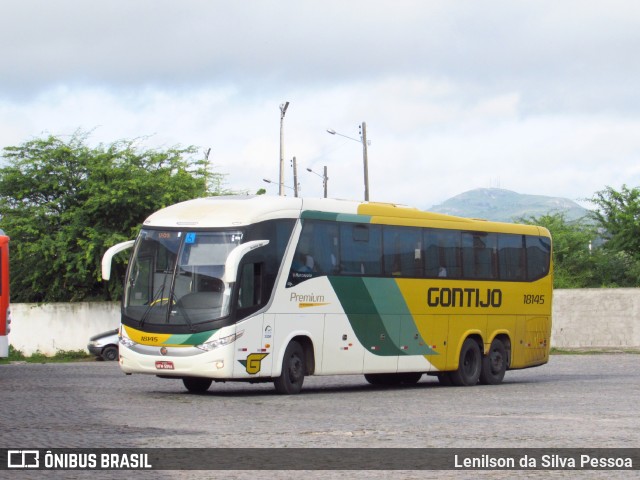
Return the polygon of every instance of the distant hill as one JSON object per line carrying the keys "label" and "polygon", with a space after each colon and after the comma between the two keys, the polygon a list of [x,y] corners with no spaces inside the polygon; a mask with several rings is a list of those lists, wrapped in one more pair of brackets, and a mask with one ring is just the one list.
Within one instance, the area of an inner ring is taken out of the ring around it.
{"label": "distant hill", "polygon": [[462,193],[428,209],[434,212],[472,218],[479,218],[493,221],[512,222],[516,219],[523,217],[538,217],[545,214],[564,213],[566,220],[574,220],[585,216],[589,211],[573,201],[565,198],[522,194],[507,190],[495,188],[480,188]]}

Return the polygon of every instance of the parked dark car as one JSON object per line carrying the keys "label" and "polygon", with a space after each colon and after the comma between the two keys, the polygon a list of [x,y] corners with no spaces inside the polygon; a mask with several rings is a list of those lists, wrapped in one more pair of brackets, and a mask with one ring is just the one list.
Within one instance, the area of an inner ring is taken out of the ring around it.
{"label": "parked dark car", "polygon": [[101,359],[108,361],[113,361],[118,359],[118,349],[119,341],[118,334],[119,330],[115,329],[91,337],[87,347],[90,353]]}

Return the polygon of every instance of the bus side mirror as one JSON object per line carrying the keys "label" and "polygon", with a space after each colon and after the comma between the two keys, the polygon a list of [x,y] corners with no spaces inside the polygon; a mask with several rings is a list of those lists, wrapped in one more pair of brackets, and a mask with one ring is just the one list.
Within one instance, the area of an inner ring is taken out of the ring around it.
{"label": "bus side mirror", "polygon": [[225,271],[222,279],[227,285],[236,281],[235,277],[241,260],[246,254],[255,249],[267,245],[270,240],[255,240],[237,246],[230,252],[225,263]]}
{"label": "bus side mirror", "polygon": [[116,254],[133,246],[136,240],[130,240],[115,245],[111,247],[107,250],[103,256],[101,265],[102,267],[102,278],[105,280],[109,280],[110,278],[112,259]]}

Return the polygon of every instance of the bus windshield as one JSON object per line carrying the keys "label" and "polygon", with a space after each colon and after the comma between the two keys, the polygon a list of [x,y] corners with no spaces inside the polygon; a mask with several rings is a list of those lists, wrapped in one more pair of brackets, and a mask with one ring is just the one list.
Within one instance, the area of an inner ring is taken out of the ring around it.
{"label": "bus windshield", "polygon": [[225,263],[230,252],[242,242],[243,233],[239,231],[208,231],[189,232],[166,230],[149,230],[141,230],[126,282],[124,309],[125,316],[132,320],[147,324],[191,325],[215,320],[227,316],[229,312],[231,291],[231,285],[224,283]]}

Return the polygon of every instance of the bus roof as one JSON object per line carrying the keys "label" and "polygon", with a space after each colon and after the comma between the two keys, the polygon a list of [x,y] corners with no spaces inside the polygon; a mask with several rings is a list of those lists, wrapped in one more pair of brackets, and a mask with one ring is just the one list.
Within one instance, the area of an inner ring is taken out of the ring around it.
{"label": "bus roof", "polygon": [[240,227],[271,219],[308,217],[381,224],[427,226],[485,231],[550,235],[546,229],[538,227],[465,218],[430,212],[397,204],[318,198],[303,198],[272,196],[248,196],[219,196],[193,199],[170,206],[153,213],[144,222],[144,227],[167,228],[205,228]]}

